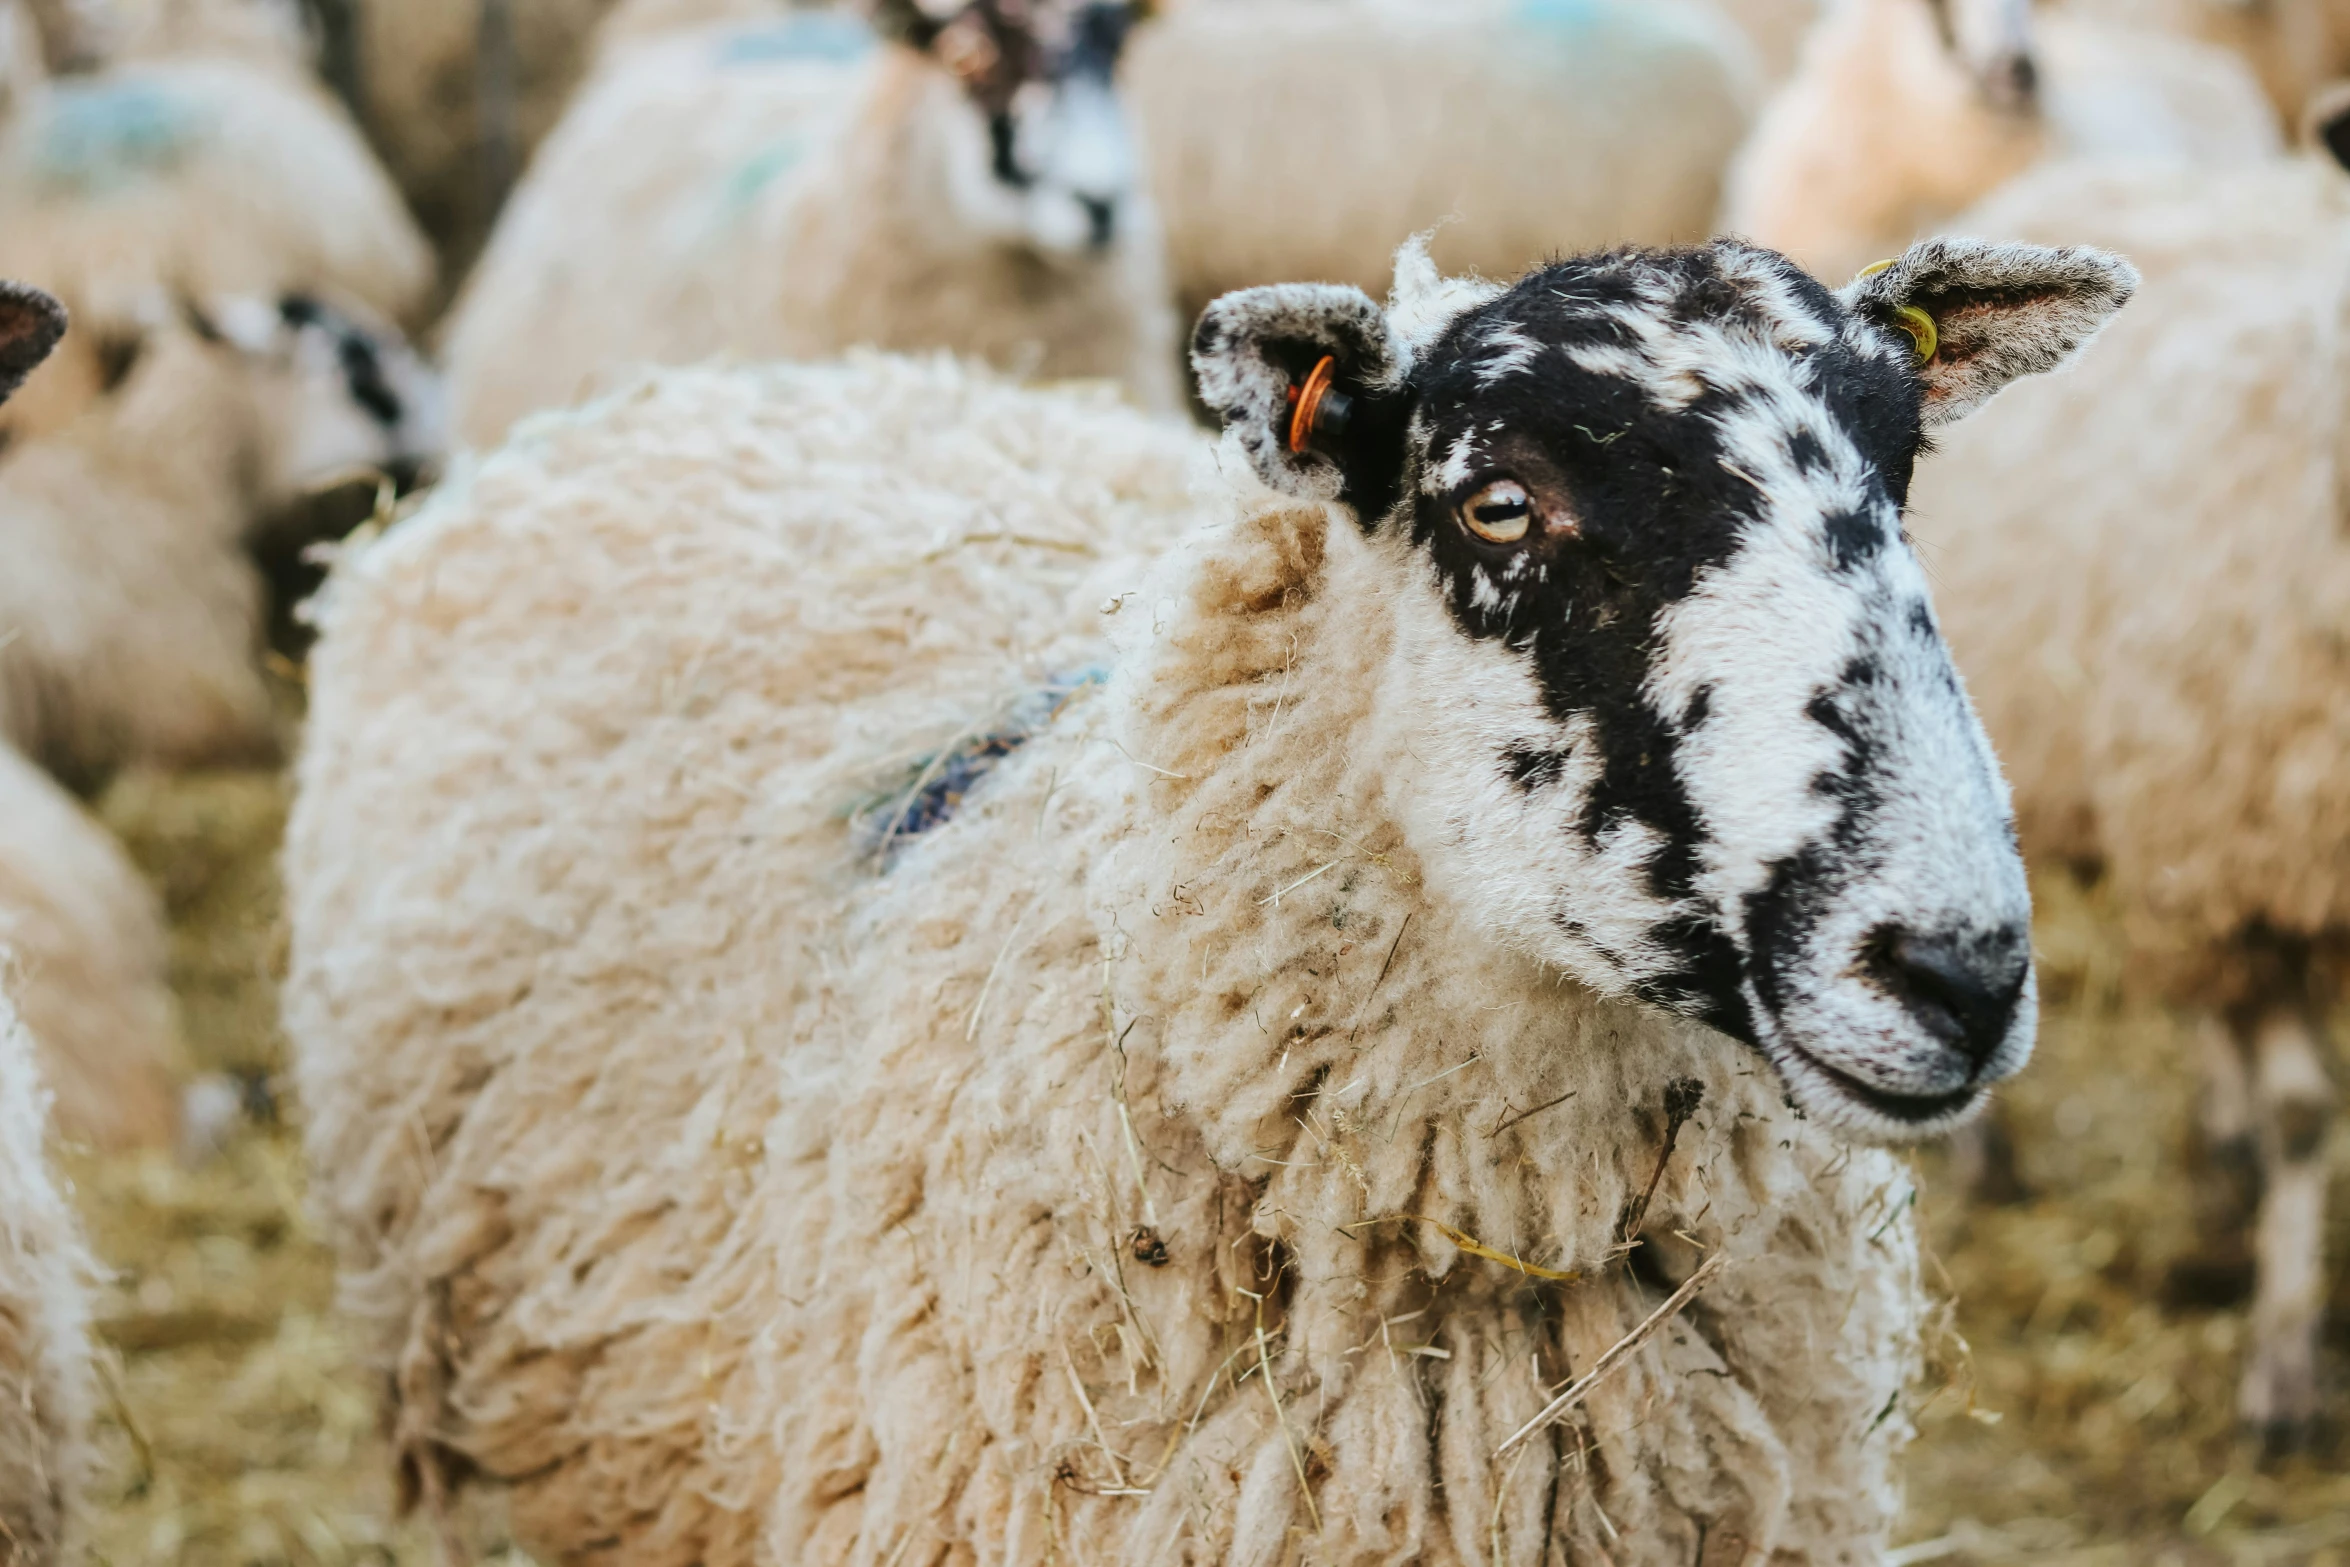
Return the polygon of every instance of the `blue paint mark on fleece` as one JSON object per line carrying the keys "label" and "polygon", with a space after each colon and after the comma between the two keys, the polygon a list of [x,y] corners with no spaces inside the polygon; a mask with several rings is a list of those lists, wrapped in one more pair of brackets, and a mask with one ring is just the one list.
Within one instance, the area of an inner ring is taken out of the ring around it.
{"label": "blue paint mark on fleece", "polygon": [[721,65],[751,65],[794,60],[845,62],[857,61],[872,51],[877,41],[869,28],[852,18],[828,13],[813,12],[796,15],[778,24],[730,34],[719,47]]}
{"label": "blue paint mark on fleece", "polygon": [[200,139],[202,122],[195,106],[155,84],[146,82],[78,83],[57,83],[46,104],[35,167],[42,182],[53,188],[88,194],[116,189],[177,166]]}
{"label": "blue paint mark on fleece", "polygon": [[970,733],[946,750],[921,759],[910,768],[903,783],[853,815],[866,851],[884,859],[900,846],[951,821],[969,795],[999,763],[1048,728],[1076,698],[1106,680],[1106,669],[1091,666],[1066,675],[1056,676],[1013,703],[1000,720]]}
{"label": "blue paint mark on fleece", "polygon": [[1616,8],[1602,0],[1519,0],[1516,10],[1517,19],[1530,26],[1574,32],[1586,30],[1603,23]]}
{"label": "blue paint mark on fleece", "polygon": [[733,218],[752,205],[771,184],[803,161],[808,151],[806,138],[794,136],[767,145],[737,166],[729,176],[720,197],[720,211],[725,218]]}

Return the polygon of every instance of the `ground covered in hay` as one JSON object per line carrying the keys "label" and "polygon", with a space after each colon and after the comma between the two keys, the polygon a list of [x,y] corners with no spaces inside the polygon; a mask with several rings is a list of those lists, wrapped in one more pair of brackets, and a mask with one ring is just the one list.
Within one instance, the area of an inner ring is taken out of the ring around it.
{"label": "ground covered in hay", "polygon": [[[2350,1567],[2350,1450],[2337,1435],[2315,1455],[2263,1467],[2234,1442],[2231,1393],[2245,1315],[2228,1278],[2199,1267],[2191,1135],[2193,1032],[2183,1019],[2118,1000],[2119,953],[2094,898],[2056,882],[2042,886],[2042,972],[2051,1003],[2039,1058],[2003,1107],[2014,1164],[1998,1201],[1961,1202],[1942,1156],[1923,1159],[1933,1266],[1953,1299],[1933,1379],[1922,1390],[1912,1518],[1894,1564],[2072,1564],[2076,1567]],[[295,1106],[285,1100],[272,985],[284,953],[273,862],[286,802],[277,777],[253,773],[120,781],[100,807],[164,896],[174,923],[174,972],[194,1055],[205,1071],[236,1074],[254,1113],[213,1158],[190,1169],[167,1157],[68,1160],[82,1208],[112,1278],[100,1312],[114,1357],[86,1560],[113,1566],[300,1567],[433,1562],[428,1532],[396,1517],[371,1394],[332,1311],[332,1262],[303,1215]],[[523,1567],[490,1520],[469,1519],[482,1561]],[[2350,1333],[2337,1333],[2329,1372],[2349,1399]],[[2336,1279],[2350,1277],[2349,1224],[2333,1249]],[[2341,1288],[2334,1320],[2350,1328],[2350,1288]],[[2336,1142],[2335,1170],[2350,1177],[2349,1140]],[[2334,1213],[2350,1218],[2350,1180],[2342,1180]]]}

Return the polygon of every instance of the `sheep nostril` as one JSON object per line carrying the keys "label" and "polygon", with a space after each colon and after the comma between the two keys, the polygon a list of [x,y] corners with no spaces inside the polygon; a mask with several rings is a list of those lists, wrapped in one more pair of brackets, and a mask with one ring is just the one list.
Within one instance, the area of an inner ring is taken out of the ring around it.
{"label": "sheep nostril", "polygon": [[1994,107],[2011,111],[2027,110],[2036,104],[2038,95],[2038,68],[2032,54],[2016,51],[2000,54],[1985,70],[1983,80],[1985,93]]}
{"label": "sheep nostril", "polygon": [[1916,932],[1900,927],[1883,927],[1869,938],[1865,966],[1877,984],[1898,1001],[1931,1036],[1981,1069],[2004,1043],[2013,1024],[2029,966],[2027,936],[2004,930],[1987,936]]}

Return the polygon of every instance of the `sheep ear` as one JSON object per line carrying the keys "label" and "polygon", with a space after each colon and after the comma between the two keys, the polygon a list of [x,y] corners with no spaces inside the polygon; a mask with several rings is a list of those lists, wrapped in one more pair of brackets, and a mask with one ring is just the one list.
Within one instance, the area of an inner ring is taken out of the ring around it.
{"label": "sheep ear", "polygon": [[2087,345],[2135,292],[2140,276],[2127,261],[2099,250],[1960,240],[1932,240],[1858,277],[1839,296],[1855,316],[1879,330],[1904,353],[1915,354],[1924,391],[1924,423],[1931,428],[1969,415],[2018,377],[2056,370]]}
{"label": "sheep ear", "polygon": [[12,395],[55,348],[67,329],[68,317],[64,307],[48,293],[21,283],[0,282],[0,402]]}
{"label": "sheep ear", "polygon": [[1207,308],[1194,333],[1191,356],[1201,398],[1237,436],[1259,477],[1275,490],[1304,499],[1342,501],[1367,524],[1384,515],[1394,502],[1402,463],[1402,382],[1408,357],[1382,309],[1358,288],[1295,284],[1255,288],[1226,295]]}

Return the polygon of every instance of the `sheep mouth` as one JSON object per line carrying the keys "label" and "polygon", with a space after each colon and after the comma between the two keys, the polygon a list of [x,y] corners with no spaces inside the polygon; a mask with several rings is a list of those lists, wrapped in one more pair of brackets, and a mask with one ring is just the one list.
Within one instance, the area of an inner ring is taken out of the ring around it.
{"label": "sheep mouth", "polygon": [[1972,1086],[1937,1094],[1913,1095],[1876,1088],[1820,1059],[1809,1051],[1790,1045],[1792,1053],[1824,1078],[1844,1097],[1891,1121],[1907,1126],[1921,1127],[1957,1116],[1972,1107],[1980,1090]]}

